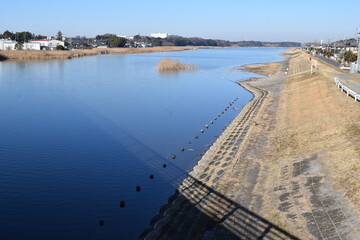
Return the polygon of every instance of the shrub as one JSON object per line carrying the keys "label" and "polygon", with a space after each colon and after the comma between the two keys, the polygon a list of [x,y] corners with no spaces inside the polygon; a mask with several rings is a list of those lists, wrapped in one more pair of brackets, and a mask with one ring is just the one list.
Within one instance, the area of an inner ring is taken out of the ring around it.
{"label": "shrub", "polygon": [[56,46],[56,50],[64,50],[64,46],[61,45],[57,45],[59,46]]}
{"label": "shrub", "polygon": [[15,49],[18,50],[22,50],[23,48],[23,43],[21,42],[17,42],[15,45]]}
{"label": "shrub", "polygon": [[346,62],[355,62],[357,59],[357,55],[351,51],[346,51],[344,54],[344,58]]}
{"label": "shrub", "polygon": [[161,59],[158,64],[157,69],[159,72],[170,72],[189,71],[193,71],[197,69],[197,68],[195,65],[185,64],[180,63],[178,60],[166,59]]}
{"label": "shrub", "polygon": [[121,37],[113,37],[111,38],[110,38],[109,42],[111,47],[124,47],[124,46],[126,43],[126,39]]}

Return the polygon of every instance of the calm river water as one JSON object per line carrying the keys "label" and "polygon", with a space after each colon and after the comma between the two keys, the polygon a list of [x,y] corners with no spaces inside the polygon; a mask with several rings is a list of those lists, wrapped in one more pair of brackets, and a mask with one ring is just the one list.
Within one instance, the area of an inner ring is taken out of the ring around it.
{"label": "calm river water", "polygon": [[[128,55],[105,55],[69,60],[34,62],[0,62],[0,239],[136,239],[140,231],[147,227],[150,220],[167,200],[181,180],[228,123],[238,112],[232,109],[224,113],[213,125],[208,124],[235,98],[239,98],[234,107],[241,109],[253,96],[233,82],[247,79],[256,75],[229,70],[239,65],[263,62],[279,61],[283,58],[278,56],[284,49],[206,49],[183,52]],[[198,65],[198,71],[173,74],[160,74],[154,69],[161,58],[177,59],[181,62]],[[121,209],[118,203],[125,200],[125,207]],[[142,187],[140,193],[135,190],[136,186]],[[170,159],[173,153],[177,156],[175,160]],[[100,220],[104,220],[104,226],[99,225]],[[154,179],[150,180],[149,175],[154,175]],[[205,133],[200,133],[200,129],[204,129]],[[186,148],[183,153],[179,148]],[[211,126],[205,130],[206,124]]]}

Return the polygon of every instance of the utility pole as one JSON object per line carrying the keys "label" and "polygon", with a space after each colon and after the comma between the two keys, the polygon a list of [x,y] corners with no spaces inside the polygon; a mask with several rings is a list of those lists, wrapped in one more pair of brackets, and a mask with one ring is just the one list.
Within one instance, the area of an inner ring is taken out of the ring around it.
{"label": "utility pole", "polygon": [[327,50],[328,51],[329,51],[330,45],[330,39],[328,39]]}
{"label": "utility pole", "polygon": [[356,33],[358,34],[358,44],[357,59],[357,73],[359,73],[360,71],[360,32]]}

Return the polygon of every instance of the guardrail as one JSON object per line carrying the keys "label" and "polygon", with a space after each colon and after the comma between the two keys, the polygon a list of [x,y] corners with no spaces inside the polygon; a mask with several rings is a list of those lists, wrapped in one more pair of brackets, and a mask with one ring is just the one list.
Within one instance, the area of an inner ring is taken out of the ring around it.
{"label": "guardrail", "polygon": [[341,83],[338,79],[338,78],[335,77],[334,80],[336,84],[341,91],[343,92],[343,91],[347,93],[347,96],[351,96],[354,97],[355,101],[356,101],[360,100],[360,94],[350,89]]}

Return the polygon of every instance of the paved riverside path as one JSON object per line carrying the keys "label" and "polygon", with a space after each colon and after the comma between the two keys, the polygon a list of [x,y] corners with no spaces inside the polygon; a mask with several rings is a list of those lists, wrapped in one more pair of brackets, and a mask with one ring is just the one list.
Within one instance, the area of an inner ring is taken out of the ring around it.
{"label": "paved riverside path", "polygon": [[338,74],[337,76],[340,82],[346,86],[347,87],[359,94],[360,94],[360,74],[354,74],[345,73],[341,74]]}
{"label": "paved riverside path", "polygon": [[329,59],[323,56],[317,55],[315,55],[315,57],[328,64],[336,68],[339,68],[340,67],[340,63],[337,62],[331,59]]}
{"label": "paved riverside path", "polygon": [[[339,74],[337,75],[340,82],[344,84],[344,85],[348,87],[352,90],[360,94],[360,74],[356,74],[342,73],[344,74]],[[333,60],[327,58],[323,56],[317,55],[315,57],[328,64],[336,68],[340,68],[340,64],[337,62]]]}

